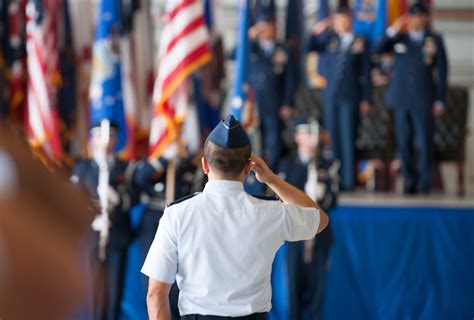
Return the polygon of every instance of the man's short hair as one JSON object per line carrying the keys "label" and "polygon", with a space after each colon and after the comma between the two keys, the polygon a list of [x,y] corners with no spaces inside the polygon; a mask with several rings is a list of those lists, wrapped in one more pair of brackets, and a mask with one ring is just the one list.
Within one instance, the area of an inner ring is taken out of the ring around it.
{"label": "man's short hair", "polygon": [[211,168],[224,176],[233,177],[233,178],[237,177],[242,173],[250,158],[251,154],[251,148],[249,144],[243,147],[235,148],[224,148],[206,139],[204,147],[204,156]]}

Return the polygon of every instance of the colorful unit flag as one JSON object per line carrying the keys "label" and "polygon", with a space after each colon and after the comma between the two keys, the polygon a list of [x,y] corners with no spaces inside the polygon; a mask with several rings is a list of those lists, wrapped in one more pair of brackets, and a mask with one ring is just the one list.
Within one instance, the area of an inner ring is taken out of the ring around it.
{"label": "colorful unit flag", "polygon": [[197,69],[211,59],[211,55],[209,47],[209,34],[205,22],[202,2],[194,0],[184,0],[180,1],[167,1],[166,14],[166,22],[162,32],[159,51],[158,73],[154,89],[154,109],[150,135],[150,145],[149,158],[160,157],[169,147],[173,147],[179,138],[182,124],[186,116],[188,95],[186,84],[187,77]]}
{"label": "colorful unit flag", "polygon": [[407,8],[408,4],[407,5],[407,0],[387,0],[388,12],[388,25],[392,25],[400,16],[406,13]]}
{"label": "colorful unit flag", "polygon": [[129,141],[125,123],[124,106],[122,91],[120,42],[121,32],[118,1],[114,0],[102,0],[100,4],[95,39],[93,46],[92,61],[92,72],[90,90],[90,120],[91,124],[99,123],[103,119],[107,119],[115,123],[118,127],[118,142],[116,151],[120,152],[123,157],[127,158],[128,148],[133,141]]}
{"label": "colorful unit flag", "polygon": [[354,32],[366,38],[370,43],[374,43],[380,39],[385,33],[387,21],[387,17],[386,0],[357,0],[354,7]]}
{"label": "colorful unit flag", "polygon": [[236,63],[236,70],[232,93],[232,97],[230,114],[234,115],[240,122],[242,119],[242,110],[246,102],[249,91],[248,76],[250,48],[250,43],[248,35],[248,31],[251,25],[251,18],[252,20],[251,12],[252,12],[249,0],[239,0],[239,26],[237,38]]}
{"label": "colorful unit flag", "polygon": [[57,30],[57,22],[60,12],[60,2],[52,0],[30,0],[27,4],[26,10],[27,20],[27,51],[28,87],[26,129],[29,142],[42,159],[49,163],[59,163],[62,158],[62,149],[58,127],[58,119],[56,107],[56,90],[60,81],[59,76]]}

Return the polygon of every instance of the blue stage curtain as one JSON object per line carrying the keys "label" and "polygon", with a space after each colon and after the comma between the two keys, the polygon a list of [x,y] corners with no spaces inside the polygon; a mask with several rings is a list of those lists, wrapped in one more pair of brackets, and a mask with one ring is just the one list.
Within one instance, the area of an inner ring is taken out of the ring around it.
{"label": "blue stage curtain", "polygon": [[332,249],[331,264],[327,284],[324,319],[430,319],[472,319],[474,315],[474,208],[468,209],[413,207],[368,207],[340,206],[331,214],[331,222],[335,237],[335,243]]}

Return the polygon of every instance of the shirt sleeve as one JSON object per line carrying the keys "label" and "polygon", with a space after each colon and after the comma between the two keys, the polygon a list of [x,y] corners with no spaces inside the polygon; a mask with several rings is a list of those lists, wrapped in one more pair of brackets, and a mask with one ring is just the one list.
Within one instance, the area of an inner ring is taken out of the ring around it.
{"label": "shirt sleeve", "polygon": [[174,283],[177,271],[178,263],[178,254],[176,218],[171,211],[169,207],[165,211],[163,216],[160,220],[158,229],[154,240],[150,248],[141,271],[142,273],[155,280],[170,284]]}
{"label": "shirt sleeve", "polygon": [[315,236],[320,223],[320,217],[319,210],[315,208],[306,208],[291,204],[283,204],[283,211],[282,225],[283,231],[283,240],[292,242],[293,241],[309,240]]}

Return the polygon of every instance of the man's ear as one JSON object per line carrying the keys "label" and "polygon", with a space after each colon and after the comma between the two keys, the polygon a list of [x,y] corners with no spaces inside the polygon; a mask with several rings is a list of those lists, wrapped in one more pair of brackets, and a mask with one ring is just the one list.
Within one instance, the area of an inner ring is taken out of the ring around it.
{"label": "man's ear", "polygon": [[203,172],[207,175],[208,175],[209,171],[209,165],[206,159],[204,158],[206,157],[201,157],[201,164]]}
{"label": "man's ear", "polygon": [[249,160],[245,166],[244,169],[244,173],[246,177],[250,172],[251,170],[251,161]]}

